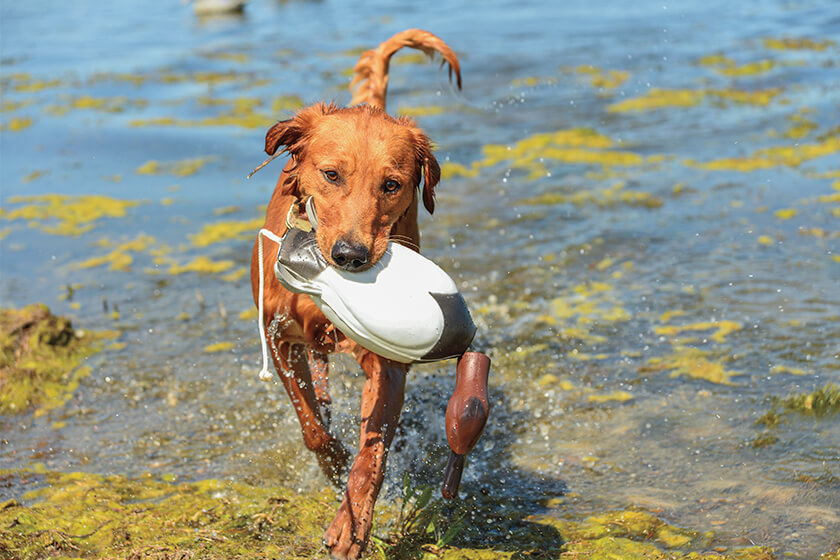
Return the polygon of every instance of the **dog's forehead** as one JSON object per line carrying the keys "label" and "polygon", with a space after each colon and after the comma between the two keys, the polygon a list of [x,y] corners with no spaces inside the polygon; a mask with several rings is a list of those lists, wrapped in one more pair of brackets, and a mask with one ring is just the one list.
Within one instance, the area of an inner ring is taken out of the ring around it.
{"label": "dog's forehead", "polygon": [[398,161],[413,158],[413,135],[407,127],[384,115],[374,115],[350,112],[327,115],[316,124],[316,132],[312,137],[310,145],[312,149],[339,157],[358,158],[366,151],[373,157],[385,157],[390,160]]}

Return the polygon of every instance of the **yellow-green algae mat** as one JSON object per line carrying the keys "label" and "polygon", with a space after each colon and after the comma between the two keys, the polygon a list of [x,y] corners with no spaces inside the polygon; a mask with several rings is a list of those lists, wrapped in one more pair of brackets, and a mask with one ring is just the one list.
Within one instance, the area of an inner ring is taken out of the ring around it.
{"label": "yellow-green algae mat", "polygon": [[[133,559],[240,558],[284,558],[289,560],[325,557],[320,537],[334,514],[337,503],[331,490],[302,494],[279,488],[266,488],[216,480],[174,483],[171,477],[156,478],[151,474],[133,480],[124,476],[49,472],[40,467],[26,470],[0,471],[0,484],[18,487],[36,487],[19,498],[0,503],[0,558],[32,559],[53,558],[129,558]],[[423,543],[408,551],[403,547],[392,547],[399,555],[389,554],[388,549],[372,545],[366,557],[446,559],[584,558],[603,559],[665,559],[669,558],[754,560],[775,558],[771,550],[763,547],[708,550],[713,536],[671,526],[649,512],[627,509],[574,520],[563,520],[551,515],[508,520],[511,538],[505,545],[481,545],[482,527],[466,527],[454,544],[441,547]],[[378,512],[378,520],[393,518],[393,511]],[[481,505],[474,505],[476,518],[481,519]],[[471,543],[459,547],[458,539]]]}
{"label": "yellow-green algae mat", "polygon": [[103,340],[114,333],[95,333],[74,329],[70,320],[52,315],[46,305],[35,304],[19,309],[0,309],[0,414],[17,413],[34,408],[36,416],[61,406],[70,398],[82,378],[90,374],[90,367],[80,365],[88,357],[97,352]]}

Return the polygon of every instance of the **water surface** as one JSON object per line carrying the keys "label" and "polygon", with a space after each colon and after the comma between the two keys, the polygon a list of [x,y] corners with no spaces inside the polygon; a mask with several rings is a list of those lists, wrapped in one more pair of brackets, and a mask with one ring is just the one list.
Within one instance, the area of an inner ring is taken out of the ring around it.
{"label": "water surface", "polygon": [[[89,360],[94,370],[68,405],[54,412],[0,417],[0,469],[43,463],[50,469],[133,474],[160,472],[186,478],[225,477],[308,490],[327,484],[302,442],[295,416],[279,383],[259,383],[258,340],[246,270],[253,238],[282,163],[276,162],[246,181],[244,177],[261,161],[265,129],[303,104],[323,100],[347,103],[349,72],[361,52],[403,28],[423,27],[443,37],[461,57],[465,90],[455,92],[437,66],[403,54],[392,67],[388,109],[414,115],[434,141],[444,170],[435,216],[422,216],[423,250],[454,276],[480,326],[478,343],[493,355],[493,418],[465,475],[463,491],[525,498],[526,507],[541,512],[546,500],[566,495],[569,512],[642,506],[681,526],[715,531],[719,545],[766,544],[794,557],[811,558],[837,547],[840,530],[840,419],[791,414],[773,428],[755,422],[772,407],[771,399],[840,382],[840,201],[840,71],[840,20],[829,0],[672,3],[655,2],[451,3],[445,8],[388,2],[273,2],[251,1],[243,17],[197,19],[187,4],[162,1],[110,6],[89,2],[2,3],[2,82],[0,299],[5,307],[43,301],[84,329],[118,329],[117,343]],[[454,381],[454,363],[419,366],[411,374],[402,426],[390,458],[387,497],[407,469],[436,484],[446,455],[442,415]],[[48,194],[105,196],[135,202],[122,217],[105,217],[53,234],[58,219],[10,219],[10,213],[34,203],[16,197]],[[348,359],[337,358],[331,380],[338,427],[347,443],[355,441],[362,376]],[[131,263],[94,260],[113,253],[131,256]],[[217,272],[190,270],[189,264],[216,264]],[[203,227],[223,223],[219,240]]]}

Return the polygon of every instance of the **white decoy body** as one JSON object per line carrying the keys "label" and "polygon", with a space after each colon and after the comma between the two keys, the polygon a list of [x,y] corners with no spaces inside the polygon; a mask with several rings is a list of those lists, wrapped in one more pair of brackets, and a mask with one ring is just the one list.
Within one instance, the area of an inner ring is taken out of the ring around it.
{"label": "white decoy body", "polygon": [[461,356],[468,348],[477,330],[468,309],[453,280],[436,264],[413,250],[392,242],[381,260],[368,270],[360,272],[350,272],[329,266],[315,242],[314,233],[292,228],[283,236],[275,266],[275,274],[279,282],[290,291],[308,294],[324,314],[344,334],[365,348],[387,358],[404,363],[436,361]]}

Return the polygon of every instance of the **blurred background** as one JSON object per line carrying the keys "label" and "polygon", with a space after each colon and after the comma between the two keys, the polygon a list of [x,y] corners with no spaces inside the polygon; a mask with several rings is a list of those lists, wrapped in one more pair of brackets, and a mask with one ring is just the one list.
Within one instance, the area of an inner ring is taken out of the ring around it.
{"label": "blurred background", "polygon": [[[417,52],[400,52],[390,69],[389,112],[413,116],[434,141],[443,172],[435,215],[422,215],[423,252],[455,277],[479,327],[478,343],[493,357],[491,421],[466,470],[462,494],[491,493],[527,511],[542,512],[547,500],[564,497],[576,512],[640,506],[678,525],[715,533],[720,545],[761,544],[798,559],[837,549],[840,530],[840,424],[836,394],[840,368],[840,15],[833,0],[658,1],[430,3],[250,0],[239,15],[199,16],[195,4],[166,0],[115,3],[46,1],[0,3],[0,301],[5,308],[43,302],[84,330],[114,330],[117,337],[87,361],[90,371],[63,407],[0,416],[0,469],[24,468],[38,462],[50,470],[124,474],[169,473],[188,480],[216,477],[309,490],[329,485],[301,441],[296,417],[279,382],[259,383],[259,341],[247,270],[252,244],[283,162],[278,160],[246,181],[245,176],[263,160],[264,133],[271,124],[320,99],[346,105],[352,68],[362,51],[409,27],[426,28],[444,39],[462,60],[463,92],[456,91],[440,68]],[[383,495],[392,497],[407,469],[421,483],[437,483],[447,456],[442,416],[454,385],[454,362],[414,367]],[[333,363],[334,424],[346,443],[356,444],[361,375],[354,363],[339,356]]]}

